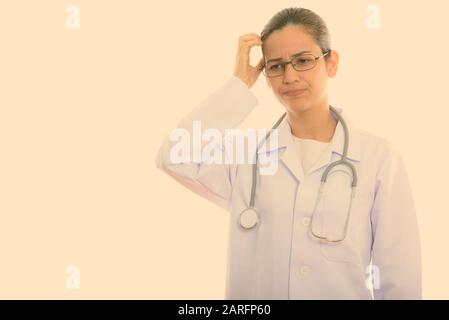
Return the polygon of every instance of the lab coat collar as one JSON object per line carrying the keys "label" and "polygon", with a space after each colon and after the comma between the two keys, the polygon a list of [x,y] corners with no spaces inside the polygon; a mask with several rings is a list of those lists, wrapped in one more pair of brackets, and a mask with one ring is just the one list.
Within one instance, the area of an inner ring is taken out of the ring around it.
{"label": "lab coat collar", "polygon": [[[270,146],[268,142],[265,144],[265,148],[260,148],[257,153],[266,152],[273,152],[277,150],[281,152],[283,148],[286,148],[280,158],[288,168],[295,176],[299,180],[304,174],[300,160],[298,156],[298,152],[295,146],[294,137],[292,133],[291,128],[286,116],[282,121],[278,127],[278,145]],[[338,121],[331,141],[329,145],[307,174],[310,174],[319,169],[330,164],[332,162],[340,159],[343,153],[344,141],[344,130],[340,121]],[[349,139],[347,158],[351,161],[360,161],[360,140],[356,129],[347,115],[343,113],[343,109],[338,107],[334,107],[338,113],[342,115],[346,122],[348,127]],[[331,113],[334,118],[338,120],[335,115]]]}

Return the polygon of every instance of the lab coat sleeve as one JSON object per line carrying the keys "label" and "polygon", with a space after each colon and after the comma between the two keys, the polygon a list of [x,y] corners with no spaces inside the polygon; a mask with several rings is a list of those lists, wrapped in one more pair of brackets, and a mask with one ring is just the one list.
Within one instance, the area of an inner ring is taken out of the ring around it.
{"label": "lab coat sleeve", "polygon": [[[190,135],[190,141],[193,142],[193,121],[199,121],[201,132],[210,129],[218,129],[221,134],[221,142],[216,145],[224,160],[220,163],[206,163],[205,159],[193,159],[194,147],[190,148],[190,157],[188,161],[171,161],[171,148],[179,141],[172,141],[170,133],[166,135],[155,159],[156,167],[162,170],[177,181],[197,194],[218,205],[222,208],[229,211],[230,207],[230,201],[235,165],[228,164],[232,161],[224,161],[228,157],[226,145],[229,140],[225,136],[225,130],[235,128],[244,120],[257,104],[258,100],[245,83],[233,75],[213,93],[196,106],[179,122],[177,127]],[[202,147],[211,142],[202,141]]]}
{"label": "lab coat sleeve", "polygon": [[404,162],[398,150],[390,146],[388,153],[378,174],[374,203],[372,208],[371,215],[373,234],[372,252],[373,276],[374,282],[373,293],[375,299],[406,299],[415,300],[422,299],[421,286],[421,249],[420,238],[414,202]]}

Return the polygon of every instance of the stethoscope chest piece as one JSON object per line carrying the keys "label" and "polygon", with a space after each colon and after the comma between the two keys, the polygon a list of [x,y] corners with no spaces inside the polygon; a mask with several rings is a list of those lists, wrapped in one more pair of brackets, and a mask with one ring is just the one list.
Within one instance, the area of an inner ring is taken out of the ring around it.
{"label": "stethoscope chest piece", "polygon": [[239,222],[242,228],[247,229],[251,229],[256,226],[259,221],[258,213],[257,212],[254,208],[246,208],[246,209],[242,211],[240,215]]}
{"label": "stethoscope chest piece", "polygon": [[[349,134],[346,122],[336,109],[329,105],[330,109],[336,116],[341,123],[344,131],[344,142],[341,160],[333,162],[327,166],[322,175],[321,180],[321,184],[315,206],[316,207],[320,200],[323,186],[326,182],[327,176],[332,168],[338,165],[343,165],[348,166],[352,173],[352,193],[349,208],[347,213],[342,237],[338,239],[331,239],[325,236],[314,233],[313,228],[313,216],[315,209],[313,210],[309,227],[313,236],[318,239],[321,240],[334,243],[343,241],[346,236],[351,210],[352,198],[354,197],[357,184],[357,173],[355,167],[347,159],[349,140]],[[252,164],[252,172],[251,195],[249,206],[240,213],[239,223],[243,229],[253,229],[259,222],[259,216],[257,212],[254,208],[256,192],[257,176],[257,167],[258,159],[257,152],[260,145],[256,148],[255,158],[256,162]],[[285,117],[287,113],[284,113],[275,124],[272,129],[276,129],[281,122]],[[266,136],[264,142],[267,139],[272,131],[270,130]]]}

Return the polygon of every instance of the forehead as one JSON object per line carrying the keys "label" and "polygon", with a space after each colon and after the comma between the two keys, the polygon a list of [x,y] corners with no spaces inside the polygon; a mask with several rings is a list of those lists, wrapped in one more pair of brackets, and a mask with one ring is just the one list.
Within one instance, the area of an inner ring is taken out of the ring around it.
{"label": "forehead", "polygon": [[314,52],[320,49],[311,36],[301,27],[289,25],[280,30],[275,31],[264,41],[263,48],[263,53],[266,59],[282,58],[287,59],[293,54],[303,51],[310,51]]}

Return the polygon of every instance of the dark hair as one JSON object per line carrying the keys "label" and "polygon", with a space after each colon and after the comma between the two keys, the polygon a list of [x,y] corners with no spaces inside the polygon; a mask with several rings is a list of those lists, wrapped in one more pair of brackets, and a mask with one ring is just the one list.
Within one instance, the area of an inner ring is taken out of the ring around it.
{"label": "dark hair", "polygon": [[[265,26],[261,34],[261,40],[264,41],[275,31],[283,28],[288,25],[296,25],[302,27],[315,41],[322,51],[324,53],[331,50],[331,39],[329,31],[323,19],[318,15],[309,9],[303,8],[292,7],[290,8],[285,8],[274,15]],[[328,54],[325,58],[326,60],[329,56]]]}

